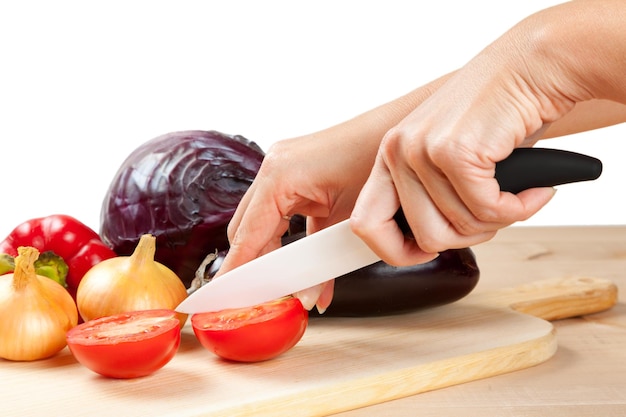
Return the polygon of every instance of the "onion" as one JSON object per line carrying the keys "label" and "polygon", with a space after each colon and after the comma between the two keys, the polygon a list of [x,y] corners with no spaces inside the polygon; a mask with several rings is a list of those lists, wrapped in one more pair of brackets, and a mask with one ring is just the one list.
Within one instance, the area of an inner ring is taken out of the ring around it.
{"label": "onion", "polygon": [[119,255],[129,255],[134,250],[142,234],[152,234],[157,238],[155,259],[171,269],[189,286],[198,267],[207,254],[228,248],[227,226],[237,206],[256,175],[265,154],[259,146],[240,135],[229,135],[215,131],[194,130],[168,133],[146,142],[132,152],[121,165],[115,175],[104,197],[100,217],[100,237]]}
{"label": "onion", "polygon": [[[140,239],[138,244],[131,256],[120,256],[104,260],[92,267],[83,277],[77,289],[77,301],[78,311],[84,322],[102,317],[139,310],[160,309],[175,309],[187,296],[186,288],[178,276],[170,269],[164,265],[154,260],[156,239],[153,235],[143,234]],[[187,318],[186,314],[177,314],[182,328]]]}
{"label": "onion", "polygon": [[74,301],[64,287],[51,279],[36,274],[34,264],[40,252],[34,247],[18,247],[18,255],[15,259],[15,269],[13,273],[0,276],[0,357],[16,361],[29,361],[47,358],[57,353],[66,346],[66,332],[77,324],[78,316]]}

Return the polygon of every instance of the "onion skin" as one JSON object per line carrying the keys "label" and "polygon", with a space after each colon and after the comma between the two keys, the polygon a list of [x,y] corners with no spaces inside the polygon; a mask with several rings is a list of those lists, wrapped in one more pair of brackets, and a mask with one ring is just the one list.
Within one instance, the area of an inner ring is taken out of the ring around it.
{"label": "onion skin", "polygon": [[208,253],[229,248],[227,226],[237,206],[256,175],[265,154],[258,145],[239,135],[234,136],[214,131],[195,130],[169,133],[146,142],[131,153],[118,169],[103,200],[100,219],[100,237],[119,255],[131,255],[142,234],[152,234],[157,238],[155,260],[170,268],[189,287],[197,268]]}
{"label": "onion skin", "polygon": [[[155,240],[154,236],[147,234],[142,236],[134,252],[129,256],[120,256],[104,260],[90,269],[82,279],[77,290],[77,300],[78,312],[85,322],[103,317],[139,310],[164,309],[174,310],[187,296],[187,291],[179,277],[170,269],[164,265],[154,260],[155,246]],[[187,319],[187,314],[177,313],[182,329]]]}
{"label": "onion skin", "polygon": [[434,260],[424,264],[401,267],[393,267],[381,261],[349,273],[335,280],[333,301],[323,314],[319,314],[316,309],[310,310],[310,317],[360,317],[402,314],[455,302],[469,294],[478,283],[480,272],[473,252],[470,248],[446,250]]}

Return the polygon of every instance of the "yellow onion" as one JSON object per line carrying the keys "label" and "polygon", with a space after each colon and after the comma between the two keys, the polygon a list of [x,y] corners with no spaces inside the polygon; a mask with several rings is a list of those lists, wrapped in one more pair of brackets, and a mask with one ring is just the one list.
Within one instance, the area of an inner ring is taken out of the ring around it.
{"label": "yellow onion", "polygon": [[[156,248],[156,238],[150,234],[143,234],[140,239],[133,253],[129,256],[120,256],[104,260],[92,267],[83,277],[77,289],[77,301],[78,311],[83,320],[87,321],[98,318],[133,311],[155,309],[175,309],[187,296],[186,288],[178,276],[170,269],[164,265],[154,260]],[[180,313],[178,317],[182,328],[188,316]]]}
{"label": "yellow onion", "polygon": [[57,353],[66,346],[66,333],[77,324],[78,315],[75,303],[65,288],[51,279],[36,274],[34,264],[40,252],[34,247],[18,247],[18,255],[15,259],[15,269],[13,273],[0,276],[0,357],[16,361],[29,361],[47,358]]}

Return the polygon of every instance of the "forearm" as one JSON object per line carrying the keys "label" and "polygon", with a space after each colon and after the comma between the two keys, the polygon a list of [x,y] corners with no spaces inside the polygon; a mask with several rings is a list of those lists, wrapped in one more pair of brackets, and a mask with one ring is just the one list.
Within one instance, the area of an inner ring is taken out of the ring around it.
{"label": "forearm", "polygon": [[372,149],[374,154],[386,132],[397,124],[437,90],[452,74],[447,74],[424,85],[390,102],[386,103],[339,124],[315,133],[313,135],[320,138],[327,138],[336,144],[347,143],[351,146],[365,146]]}
{"label": "forearm", "polygon": [[621,103],[607,100],[592,100],[578,103],[574,109],[563,117],[551,124],[545,132],[541,135],[540,139],[548,139],[606,127],[621,123],[626,122],[626,105]]}
{"label": "forearm", "polygon": [[[558,117],[540,137],[542,139],[562,136],[609,126],[626,121],[626,80],[623,76],[626,66],[626,9],[623,0],[575,0],[542,11],[522,21],[519,25],[526,26],[522,32],[535,38],[528,53],[541,55],[545,59],[561,62],[568,72],[563,79],[580,86],[579,93],[571,93],[564,99],[576,102],[572,110]],[[342,143],[353,150],[355,146],[365,147],[372,159],[384,135],[429,97],[452,76],[451,72],[407,94],[364,113],[350,120],[313,134],[336,144]],[[597,41],[599,35],[603,40],[600,46]],[[571,92],[572,87],[562,88]]]}

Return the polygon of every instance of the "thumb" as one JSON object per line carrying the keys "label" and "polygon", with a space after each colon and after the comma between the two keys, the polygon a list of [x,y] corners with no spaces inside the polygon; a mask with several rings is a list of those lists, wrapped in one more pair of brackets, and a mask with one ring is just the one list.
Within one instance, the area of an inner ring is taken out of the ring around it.
{"label": "thumb", "polygon": [[556,188],[550,187],[542,187],[538,188],[533,188],[522,191],[517,194],[517,196],[520,200],[524,208],[523,211],[526,217],[524,220],[530,218],[542,208],[553,198],[556,193]]}

